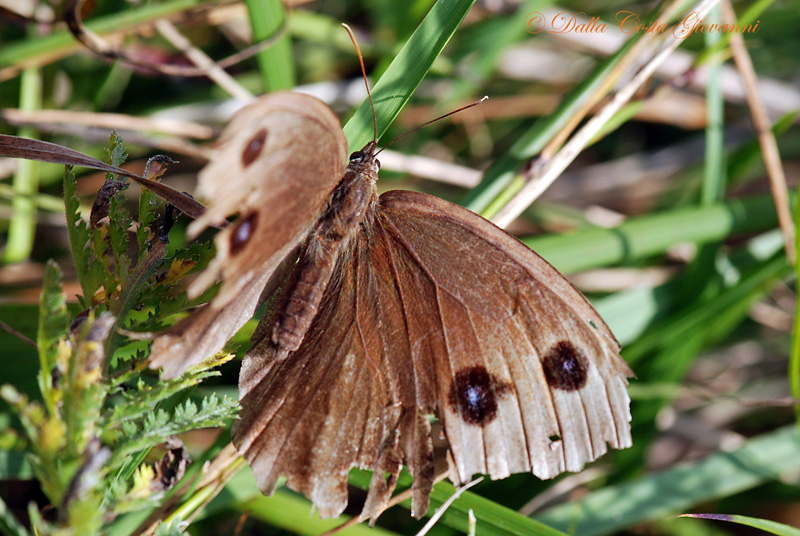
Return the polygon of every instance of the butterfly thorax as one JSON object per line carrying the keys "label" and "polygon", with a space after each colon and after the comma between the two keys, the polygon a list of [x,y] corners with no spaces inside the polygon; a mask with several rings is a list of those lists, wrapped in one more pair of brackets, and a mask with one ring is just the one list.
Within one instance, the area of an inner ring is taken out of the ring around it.
{"label": "butterfly thorax", "polygon": [[313,233],[322,235],[331,240],[341,240],[357,232],[360,225],[370,213],[374,212],[377,199],[377,190],[376,186],[379,164],[374,155],[374,142],[370,142],[362,151],[354,152],[344,173],[342,179],[332,193],[326,207],[319,220],[316,228]]}
{"label": "butterfly thorax", "polygon": [[332,193],[321,216],[308,238],[282,302],[272,334],[272,342],[284,350],[294,351],[298,349],[316,314],[341,252],[347,250],[351,241],[358,233],[363,223],[369,223],[374,217],[378,198],[376,185],[379,163],[375,158],[375,142],[371,142],[360,151],[353,153],[341,180]]}

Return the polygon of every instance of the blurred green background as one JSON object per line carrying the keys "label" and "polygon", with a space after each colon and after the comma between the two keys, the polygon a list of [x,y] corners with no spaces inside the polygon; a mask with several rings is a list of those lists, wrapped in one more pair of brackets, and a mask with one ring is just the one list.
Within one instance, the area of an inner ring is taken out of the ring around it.
{"label": "blurred green background", "polygon": [[[634,446],[605,456],[581,473],[543,482],[528,474],[479,484],[459,499],[429,533],[454,534],[469,529],[468,509],[476,511],[476,534],[529,534],[540,529],[526,521],[531,517],[564,532],[580,534],[751,534],[755,529],[712,521],[674,518],[685,511],[739,514],[800,526],[800,445],[792,403],[790,362],[796,293],[794,269],[787,262],[758,142],[725,34],[698,34],[686,39],[592,145],[583,150],[551,188],[508,227],[586,293],[623,344],[623,354],[638,376],[631,383]],[[396,143],[383,161],[380,189],[413,189],[429,192],[490,216],[523,184],[523,174],[557,127],[577,117],[567,102],[606,95],[597,88],[629,34],[620,32],[616,13],[627,10],[648,19],[658,5],[626,2],[412,1],[213,2],[205,0],[99,1],[84,3],[85,22],[106,42],[146,62],[190,65],[154,23],[167,20],[211,58],[219,60],[280,29],[282,37],[262,54],[227,68],[235,81],[254,94],[288,88],[309,92],[327,101],[346,123],[357,106],[363,105],[345,131],[355,151],[372,135],[358,60],[341,23],[346,21],[356,32],[375,96],[383,144],[414,126],[488,94],[488,102],[417,131]],[[168,76],[99,57],[80,44],[60,21],[66,5],[53,1],[0,1],[0,133],[45,139],[100,157],[112,130],[120,132],[130,151],[128,168],[141,170],[148,157],[160,152],[181,161],[163,180],[190,193],[208,146],[237,105],[234,99],[209,78]],[[67,298],[79,292],[69,254],[61,193],[63,166],[0,159],[0,321],[35,340],[43,265],[51,257],[61,264]],[[759,93],[773,123],[790,189],[796,187],[800,138],[796,115],[800,105],[800,5],[793,1],[733,2],[735,12],[758,21],[758,31],[743,34],[759,80]],[[318,534],[340,524],[315,518],[306,499],[282,488],[273,498],[261,497],[245,467],[189,528],[190,534]],[[38,495],[7,405],[0,404],[0,496],[16,513]],[[0,330],[0,379],[35,397],[38,362],[34,348]],[[547,22],[581,12],[607,26],[602,31],[528,32],[531,13],[540,13]],[[362,526],[347,530],[415,534],[422,526],[401,506],[384,513],[374,531]],[[196,389],[199,396],[212,391],[235,396],[239,360],[224,365],[222,376]],[[104,177],[100,173],[79,169],[78,189],[88,208]],[[199,433],[184,439],[192,453],[203,452],[214,436]],[[133,516],[114,524],[113,534],[128,534],[137,521]],[[437,486],[433,502],[445,500],[453,490],[445,483]],[[183,245],[184,220],[171,233],[172,244]],[[355,485],[349,513],[357,513],[361,493]],[[390,65],[416,30],[412,48]],[[253,322],[236,339],[245,345]],[[135,204],[137,187],[126,193]]]}

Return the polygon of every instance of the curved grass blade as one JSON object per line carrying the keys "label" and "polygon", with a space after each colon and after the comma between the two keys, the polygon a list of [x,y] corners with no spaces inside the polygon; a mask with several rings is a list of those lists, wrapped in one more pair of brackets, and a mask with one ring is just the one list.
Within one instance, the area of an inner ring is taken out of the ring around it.
{"label": "curved grass blade", "polygon": [[787,525],[769,520],[740,515],[720,514],[683,514],[677,517],[685,517],[701,519],[706,519],[731,522],[752,527],[780,536],[800,536],[800,529]]}
{"label": "curved grass blade", "polygon": [[[435,3],[425,18],[420,24],[373,88],[372,92],[377,120],[379,137],[395,119],[467,14],[475,0],[444,0]],[[373,121],[369,101],[364,101],[344,128],[350,150],[360,149],[373,138]]]}
{"label": "curved grass blade", "polygon": [[[259,74],[266,92],[289,89],[295,85],[295,72],[290,39],[288,35],[284,34],[270,47],[259,52],[256,57],[259,68]],[[246,3],[253,32],[254,43],[266,39],[278,32],[287,16],[283,3],[278,0],[247,0]]]}
{"label": "curved grass blade", "polygon": [[573,533],[585,536],[596,536],[613,533],[639,523],[686,510],[697,504],[736,494],[800,469],[800,443],[795,426],[791,425],[748,441],[740,449],[730,452],[718,452],[698,462],[681,464],[669,470],[596,491],[577,502],[571,502],[548,510],[537,516],[538,520],[563,530],[574,526]]}

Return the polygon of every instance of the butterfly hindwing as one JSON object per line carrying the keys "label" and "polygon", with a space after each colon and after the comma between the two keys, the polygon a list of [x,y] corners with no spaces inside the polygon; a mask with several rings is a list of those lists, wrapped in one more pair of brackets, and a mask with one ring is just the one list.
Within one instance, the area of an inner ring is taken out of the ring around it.
{"label": "butterfly hindwing", "polygon": [[[285,355],[270,339],[268,330],[264,330],[244,359],[240,376],[240,399],[242,410],[233,431],[234,442],[253,468],[259,487],[266,493],[272,493],[279,474],[287,477],[287,485],[310,498],[323,516],[340,515],[347,503],[347,474],[353,466],[371,469],[377,467],[397,475],[402,461],[398,448],[398,429],[402,408],[393,399],[390,382],[381,365],[382,353],[375,345],[379,345],[375,304],[361,301],[368,297],[369,280],[358,267],[363,266],[362,249],[341,258],[327,288],[318,313],[298,350]],[[382,489],[378,481],[368,502],[377,513],[381,511],[394,484],[384,482]],[[261,320],[270,326],[273,319]]]}
{"label": "butterfly hindwing", "polygon": [[427,195],[410,192],[389,192],[341,254],[314,321],[296,352],[285,352],[271,342],[266,329],[245,358],[240,379],[241,414],[233,440],[252,466],[263,491],[271,492],[279,473],[287,476],[289,486],[307,495],[325,516],[339,514],[347,504],[346,479],[350,467],[377,469],[363,515],[374,516],[381,512],[402,463],[414,474],[414,515],[426,513],[433,478],[433,457],[428,414],[442,421],[454,463],[452,478],[461,482],[480,472],[499,479],[515,472],[530,472],[547,479],[567,470],[576,471],[605,452],[607,443],[618,449],[630,445],[628,398],[625,388],[630,371],[618,354],[619,346],[602,320],[574,287],[527,247],[487,221],[462,208]]}
{"label": "butterfly hindwing", "polygon": [[438,416],[443,421],[458,479],[463,481],[480,472],[499,479],[513,472],[530,471],[542,478],[550,478],[566,470],[576,471],[606,451],[606,442],[619,449],[631,445],[629,403],[626,387],[630,370],[619,355],[619,346],[610,331],[583,296],[560,274],[525,245],[482,218],[458,206],[425,194],[395,191],[381,196],[378,218],[397,244],[394,250],[407,257],[397,274],[411,296],[424,278],[436,294],[427,293],[428,306],[435,314],[409,314],[408,321],[420,323],[420,330],[436,327],[438,331],[425,334],[429,338],[439,337],[443,344],[431,343],[418,348],[439,348],[430,358],[434,363]]}

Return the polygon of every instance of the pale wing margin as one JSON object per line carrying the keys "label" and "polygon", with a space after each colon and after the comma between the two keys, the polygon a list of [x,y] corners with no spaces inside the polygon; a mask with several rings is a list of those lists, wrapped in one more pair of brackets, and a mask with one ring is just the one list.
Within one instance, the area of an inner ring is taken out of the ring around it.
{"label": "pale wing margin", "polygon": [[[436,414],[443,423],[454,461],[453,479],[465,481],[478,472],[500,479],[511,473],[529,471],[542,478],[550,478],[564,471],[576,471],[605,452],[608,446],[625,448],[631,445],[629,399],[626,388],[631,371],[619,354],[619,345],[604,322],[580,293],[563,276],[523,244],[489,222],[459,206],[425,194],[395,190],[381,195],[378,218],[395,245],[391,250],[403,258],[399,284],[410,294],[419,282],[403,276],[413,264],[436,289],[429,301],[440,321],[441,344],[415,345],[415,353],[431,352],[435,355],[414,355],[415,361],[432,362],[436,388]],[[421,315],[410,315],[410,333]]]}

